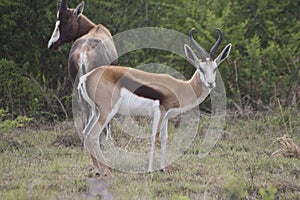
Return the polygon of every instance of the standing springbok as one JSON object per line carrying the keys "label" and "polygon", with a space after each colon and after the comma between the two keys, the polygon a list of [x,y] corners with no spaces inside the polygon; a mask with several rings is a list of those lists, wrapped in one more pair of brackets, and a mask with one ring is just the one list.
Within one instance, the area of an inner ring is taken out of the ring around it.
{"label": "standing springbok", "polygon": [[[88,103],[92,108],[94,112],[83,132],[85,136],[85,144],[94,156],[101,155],[99,140],[100,135],[106,125],[117,113],[122,115],[145,116],[149,116],[153,118],[151,141],[150,157],[147,171],[151,172],[154,158],[155,140],[157,134],[160,134],[161,146],[161,160],[160,167],[164,172],[165,166],[166,147],[168,132],[168,119],[186,111],[190,110],[200,104],[209,94],[215,86],[216,71],[219,64],[227,58],[231,49],[231,44],[227,45],[218,56],[214,60],[214,54],[222,40],[222,32],[219,28],[219,37],[216,43],[210,50],[210,55],[207,55],[206,51],[200,47],[193,38],[192,33],[194,29],[190,30],[190,41],[195,47],[199,54],[200,58],[198,58],[191,48],[186,43],[184,46],[185,55],[196,69],[195,73],[190,80],[186,81],[176,79],[170,75],[149,73],[136,69],[117,66],[108,66],[97,68],[81,77],[78,87],[79,93]],[[96,130],[96,127],[100,127],[100,130]]]}
{"label": "standing springbok", "polygon": [[[66,43],[74,41],[70,50],[68,62],[68,69],[72,84],[75,84],[77,73],[79,77],[97,67],[104,65],[116,64],[118,55],[110,32],[106,27],[100,24],[98,25],[95,24],[82,14],[84,9],[84,2],[82,2],[74,9],[69,9],[67,5],[67,0],[57,0],[57,19],[53,33],[48,43],[48,48],[55,50],[58,50],[60,46]],[[87,121],[89,111],[84,108],[87,106],[82,106],[82,127]],[[100,165],[92,155],[93,162],[96,167],[96,170],[100,168]],[[107,126],[107,135],[109,135],[109,129]]]}

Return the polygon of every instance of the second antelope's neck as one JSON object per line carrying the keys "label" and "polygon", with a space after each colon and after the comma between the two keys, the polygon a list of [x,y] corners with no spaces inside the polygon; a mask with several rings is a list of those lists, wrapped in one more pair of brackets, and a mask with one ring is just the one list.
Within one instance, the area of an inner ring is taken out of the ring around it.
{"label": "second antelope's neck", "polygon": [[83,15],[82,14],[78,20],[79,20],[78,32],[77,35],[78,38],[86,34],[92,29],[96,27],[96,24],[95,24],[85,16]]}

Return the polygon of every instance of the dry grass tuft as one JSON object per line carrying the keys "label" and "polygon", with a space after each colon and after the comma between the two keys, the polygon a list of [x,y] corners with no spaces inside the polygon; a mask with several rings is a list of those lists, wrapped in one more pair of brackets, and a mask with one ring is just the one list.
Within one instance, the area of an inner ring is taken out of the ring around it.
{"label": "dry grass tuft", "polygon": [[274,155],[278,153],[282,153],[284,156],[289,157],[296,158],[300,159],[300,147],[294,143],[290,135],[288,134],[284,134],[284,136],[276,139],[274,142],[279,142],[282,146],[282,148],[274,152],[272,155]]}
{"label": "dry grass tuft", "polygon": [[56,134],[56,139],[53,143],[54,146],[59,147],[82,147],[82,143],[80,139],[76,133],[76,131],[72,122],[65,122],[57,124],[53,127],[52,127]]}

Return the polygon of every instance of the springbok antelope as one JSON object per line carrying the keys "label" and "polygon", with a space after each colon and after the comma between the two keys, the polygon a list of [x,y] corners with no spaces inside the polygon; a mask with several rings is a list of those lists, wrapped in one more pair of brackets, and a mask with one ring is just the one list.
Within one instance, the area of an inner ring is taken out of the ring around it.
{"label": "springbok antelope", "polygon": [[[100,24],[98,25],[95,24],[82,14],[84,9],[84,2],[80,2],[75,9],[69,9],[67,5],[67,0],[57,0],[57,19],[53,33],[48,43],[48,48],[55,50],[59,50],[60,46],[66,43],[74,41],[70,50],[68,62],[68,69],[72,84],[75,85],[76,76],[80,77],[82,75],[99,66],[106,65],[117,64],[117,53],[110,31],[104,26]],[[84,109],[86,106],[82,105],[83,112],[82,113],[82,127],[87,121],[89,111]],[[96,170],[100,168],[100,165],[92,155],[93,162],[96,167]],[[111,134],[109,129],[107,126],[107,135]]]}
{"label": "springbok antelope", "polygon": [[[199,59],[188,44],[184,44],[184,48],[185,54],[188,60],[197,69],[190,80],[186,81],[176,79],[170,75],[149,73],[136,69],[117,66],[108,66],[97,68],[81,77],[78,86],[79,94],[92,107],[93,115],[83,131],[85,138],[85,145],[96,156],[102,155],[99,146],[99,137],[104,128],[117,113],[122,115],[145,116],[150,116],[153,120],[151,138],[151,142],[150,157],[147,171],[151,172],[153,163],[156,135],[160,133],[161,149],[161,160],[160,167],[164,172],[165,166],[166,147],[168,132],[168,119],[186,111],[190,110],[200,104],[209,94],[215,86],[216,71],[219,64],[227,58],[231,49],[231,44],[227,45],[218,56],[214,60],[214,54],[222,40],[222,31],[218,28],[219,36],[217,41],[210,51],[209,55],[197,44],[192,35],[194,28],[190,32],[190,41],[199,53]],[[96,127],[100,127],[100,130],[96,130]]]}

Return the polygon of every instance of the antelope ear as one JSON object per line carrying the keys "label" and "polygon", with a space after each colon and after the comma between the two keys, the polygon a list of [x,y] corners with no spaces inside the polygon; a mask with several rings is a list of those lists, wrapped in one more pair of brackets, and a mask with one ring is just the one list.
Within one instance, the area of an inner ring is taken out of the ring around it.
{"label": "antelope ear", "polygon": [[215,60],[216,64],[218,65],[226,59],[229,55],[231,48],[232,45],[230,44],[228,44],[222,51]]}
{"label": "antelope ear", "polygon": [[191,62],[196,68],[198,59],[197,57],[191,48],[186,44],[184,44],[184,48],[185,54],[189,62]]}
{"label": "antelope ear", "polygon": [[82,1],[76,8],[73,13],[74,17],[77,19],[83,12],[84,8],[84,1]]}

